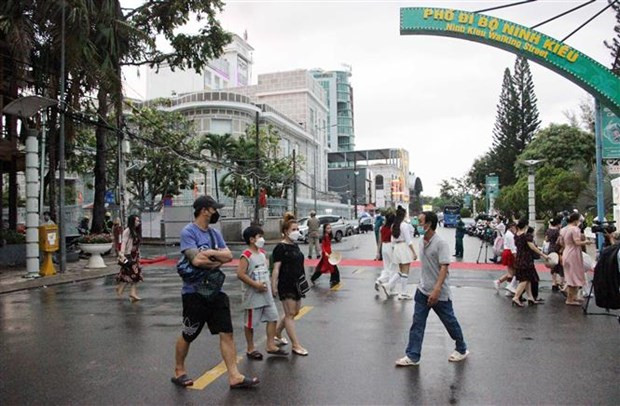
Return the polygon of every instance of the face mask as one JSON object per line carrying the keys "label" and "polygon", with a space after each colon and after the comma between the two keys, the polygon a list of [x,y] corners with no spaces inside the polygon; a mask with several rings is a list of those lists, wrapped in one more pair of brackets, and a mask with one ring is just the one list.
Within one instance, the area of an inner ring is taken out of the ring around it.
{"label": "face mask", "polygon": [[264,246],[265,242],[264,238],[262,237],[260,237],[260,238],[256,240],[255,244],[258,248],[262,248]]}
{"label": "face mask", "polygon": [[420,235],[424,235],[425,234],[425,230],[423,226],[417,226],[417,230]]}
{"label": "face mask", "polygon": [[289,234],[289,239],[293,241],[294,242],[298,242],[296,241],[300,238],[301,234],[299,231],[294,231],[290,233]]}
{"label": "face mask", "polygon": [[216,211],[211,215],[209,223],[212,224],[216,224],[219,219],[220,215],[219,212]]}

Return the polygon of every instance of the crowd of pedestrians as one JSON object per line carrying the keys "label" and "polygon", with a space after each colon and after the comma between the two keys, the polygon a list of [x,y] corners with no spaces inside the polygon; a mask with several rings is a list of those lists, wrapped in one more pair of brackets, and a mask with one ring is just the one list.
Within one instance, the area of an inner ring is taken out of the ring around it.
{"label": "crowd of pedestrians", "polygon": [[[499,291],[506,281],[507,296],[513,296],[512,305],[519,307],[524,307],[522,296],[525,292],[528,297],[527,301],[529,305],[543,304],[544,300],[538,296],[539,277],[534,266],[534,260],[538,258],[544,259],[550,269],[552,280],[552,292],[562,292],[566,297],[565,304],[578,306],[583,304],[583,299],[579,294],[579,290],[585,288],[587,284],[583,250],[585,246],[594,243],[586,239],[582,225],[584,218],[575,210],[573,213],[553,218],[549,223],[549,227],[545,234],[545,241],[541,249],[534,242],[533,229],[529,227],[526,219],[520,219],[517,223],[511,222],[506,223],[506,231],[503,237],[503,250],[501,256],[501,262],[506,268],[506,274],[494,281],[494,287]],[[583,292],[581,296],[587,294]]]}

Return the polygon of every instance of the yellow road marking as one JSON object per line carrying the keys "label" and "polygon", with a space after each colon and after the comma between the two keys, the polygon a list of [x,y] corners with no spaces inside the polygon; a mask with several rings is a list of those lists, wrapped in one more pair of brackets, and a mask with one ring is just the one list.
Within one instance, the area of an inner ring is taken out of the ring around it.
{"label": "yellow road marking", "polygon": [[[210,384],[219,378],[219,377],[227,372],[226,364],[222,361],[217,365],[213,368],[204,373],[204,374],[194,381],[194,385],[187,387],[190,389],[199,390],[203,390]],[[300,310],[298,314],[295,318],[295,320],[298,320],[306,314],[313,309],[313,306],[303,306]],[[237,354],[236,362],[239,363],[243,358],[243,353]]]}
{"label": "yellow road marking", "polygon": [[356,269],[356,270],[351,273],[353,274],[360,273],[365,271],[367,269],[363,268],[359,268],[361,269]]}
{"label": "yellow road marking", "polygon": [[[223,360],[216,366],[210,370],[204,373],[202,376],[195,380],[193,385],[188,387],[189,389],[202,390],[207,386],[217,379],[222,375],[227,372],[227,368]],[[236,361],[237,363],[243,358],[241,355],[237,355]]]}
{"label": "yellow road marking", "polygon": [[313,309],[313,306],[303,306],[300,310],[296,317],[295,316],[294,320],[298,320],[306,314]]}
{"label": "yellow road marking", "polygon": [[336,291],[341,290],[339,289],[343,286],[341,285],[343,284],[339,283],[330,288],[330,291]]}

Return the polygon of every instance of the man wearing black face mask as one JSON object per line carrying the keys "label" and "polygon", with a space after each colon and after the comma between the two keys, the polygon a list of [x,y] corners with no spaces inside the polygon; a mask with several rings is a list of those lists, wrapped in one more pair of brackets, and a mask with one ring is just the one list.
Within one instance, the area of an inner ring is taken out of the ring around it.
{"label": "man wearing black face mask", "polygon": [[[200,333],[206,322],[211,334],[220,336],[220,348],[223,360],[227,367],[229,384],[231,389],[241,388],[253,386],[259,383],[258,378],[251,378],[243,376],[237,369],[235,348],[228,296],[221,290],[208,300],[196,290],[204,283],[205,276],[196,278],[188,277],[183,279],[182,297],[183,307],[183,326],[182,335],[178,338],[175,349],[175,372],[172,382],[179,386],[185,387],[193,385],[193,380],[188,377],[184,362],[189,350],[190,344]],[[232,261],[232,255],[218,230],[208,227],[218,221],[219,215],[218,210],[224,206],[209,196],[200,196],[193,204],[195,221],[185,226],[181,233],[180,244],[182,253],[196,270],[190,273],[200,275],[200,270],[216,270],[223,264]]]}

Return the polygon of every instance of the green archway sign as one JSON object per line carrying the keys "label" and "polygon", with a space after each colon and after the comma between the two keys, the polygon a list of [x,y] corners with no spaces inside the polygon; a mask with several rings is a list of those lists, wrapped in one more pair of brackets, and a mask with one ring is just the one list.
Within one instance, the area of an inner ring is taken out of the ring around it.
{"label": "green archway sign", "polygon": [[570,80],[587,91],[617,115],[620,116],[620,77],[596,61],[571,47],[553,38],[521,25],[491,16],[453,9],[418,7],[420,8],[401,8],[400,31],[402,35],[430,35],[454,37],[478,42],[503,49],[523,56],[552,70]]}

